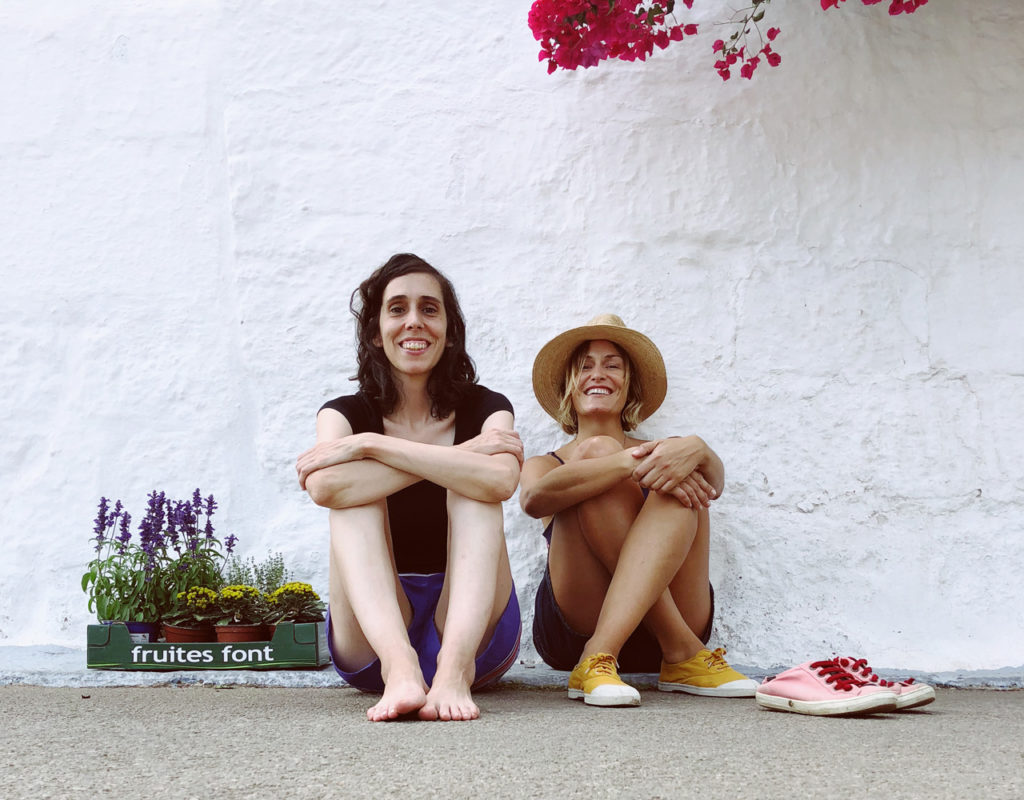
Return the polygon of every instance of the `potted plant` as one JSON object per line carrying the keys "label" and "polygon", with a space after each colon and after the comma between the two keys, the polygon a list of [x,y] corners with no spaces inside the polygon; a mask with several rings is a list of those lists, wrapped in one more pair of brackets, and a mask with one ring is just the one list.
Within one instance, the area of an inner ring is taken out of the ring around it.
{"label": "potted plant", "polygon": [[168,499],[163,492],[152,492],[146,518],[141,526],[153,531],[159,531],[160,565],[155,578],[161,583],[167,602],[162,610],[165,617],[183,612],[180,597],[194,587],[203,587],[217,591],[223,584],[222,571],[238,539],[230,534],[222,542],[214,536],[212,520],[217,504],[213,495],[203,498],[199,489],[195,489],[191,498],[184,501]]}
{"label": "potted plant", "polygon": [[121,621],[132,627],[144,623],[149,631],[141,641],[155,641],[161,620],[189,614],[184,605],[186,593],[194,586],[217,590],[222,583],[221,570],[237,539],[230,535],[222,542],[215,538],[212,517],[217,506],[212,494],[205,498],[197,488],[189,500],[174,500],[155,490],[149,494],[146,511],[138,526],[136,539],[131,529],[132,517],[118,499],[111,510],[108,498],[101,498],[94,526],[95,556],[82,579],[82,587],[89,597],[89,607],[102,622]]}
{"label": "potted plant", "polygon": [[305,623],[320,622],[324,620],[325,605],[309,583],[289,582],[270,593],[267,597],[269,612],[267,618],[268,624],[276,625],[282,622]]}
{"label": "potted plant", "polygon": [[254,586],[265,594],[269,594],[278,588],[289,582],[291,575],[285,564],[284,556],[279,552],[270,555],[259,561],[252,557],[245,560],[234,554],[226,560],[223,570],[224,584],[241,584]]}
{"label": "potted plant", "polygon": [[166,642],[208,642],[214,640],[214,629],[209,617],[217,612],[219,592],[204,586],[192,586],[185,592],[178,593],[177,602],[177,610],[164,618],[162,629]]}
{"label": "potted plant", "polygon": [[268,615],[268,607],[266,596],[256,587],[243,584],[233,584],[224,587],[219,591],[216,605],[212,612],[217,641],[222,642],[260,641],[266,638],[267,631],[264,623]]}
{"label": "potted plant", "polygon": [[94,524],[95,557],[88,565],[81,582],[83,591],[88,595],[88,610],[95,612],[99,621],[106,624],[117,622],[126,623],[135,641],[155,641],[162,608],[166,602],[164,586],[155,577],[157,566],[151,542],[143,539],[137,542],[132,539],[130,514],[118,499],[111,510],[108,498],[102,497]]}

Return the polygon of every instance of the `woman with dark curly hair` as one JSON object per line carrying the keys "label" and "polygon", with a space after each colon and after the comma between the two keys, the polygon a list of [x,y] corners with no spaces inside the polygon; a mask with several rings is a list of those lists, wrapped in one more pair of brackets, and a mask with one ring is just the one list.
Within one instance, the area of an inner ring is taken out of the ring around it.
{"label": "woman with dark curly hair", "polygon": [[371,721],[383,721],[414,713],[427,720],[470,720],[480,715],[471,693],[496,681],[513,663],[519,648],[520,616],[504,539],[502,505],[516,490],[523,453],[508,399],[477,384],[475,368],[465,349],[465,324],[452,284],[426,261],[412,254],[398,254],[378,269],[354,291],[350,307],[357,320],[358,393],[326,402],[317,415],[317,444],[297,459],[298,480],[317,504],[330,509],[330,596],[327,640],[334,666],[350,685],[383,695],[366,713]]}

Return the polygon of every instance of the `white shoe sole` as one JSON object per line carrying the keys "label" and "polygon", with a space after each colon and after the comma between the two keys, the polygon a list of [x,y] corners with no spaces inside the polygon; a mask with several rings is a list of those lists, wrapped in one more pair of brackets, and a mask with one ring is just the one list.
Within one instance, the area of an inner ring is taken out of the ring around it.
{"label": "white shoe sole", "polygon": [[715,697],[742,698],[754,697],[760,684],[752,680],[734,681],[719,687],[702,687],[670,682],[658,682],[658,690],[665,692],[680,692],[694,695]]}
{"label": "white shoe sole", "polygon": [[902,690],[897,698],[897,710],[907,710],[920,707],[929,704],[935,700],[935,691],[930,685],[922,684],[917,684]]}
{"label": "white shoe sole", "polygon": [[592,693],[588,695],[581,690],[569,688],[568,693],[569,699],[582,699],[585,704],[603,707],[635,707],[641,704],[639,693],[633,694],[599,695]]}
{"label": "white shoe sole", "polygon": [[890,712],[897,710],[897,696],[893,692],[875,693],[856,697],[819,701],[804,701],[775,696],[758,692],[755,699],[759,706],[773,710],[820,716],[840,716]]}

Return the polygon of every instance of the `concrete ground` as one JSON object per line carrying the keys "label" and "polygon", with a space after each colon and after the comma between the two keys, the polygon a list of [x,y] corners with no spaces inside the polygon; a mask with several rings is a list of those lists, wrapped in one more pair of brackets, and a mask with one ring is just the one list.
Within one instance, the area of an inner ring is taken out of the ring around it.
{"label": "concrete ground", "polygon": [[813,796],[884,798],[1024,798],[1024,690],[939,688],[935,703],[918,710],[855,719],[826,719],[760,710],[752,700],[726,700],[657,693],[650,676],[630,676],[643,690],[643,706],[633,709],[596,709],[566,699],[563,673],[518,667],[495,689],[478,695],[482,718],[470,723],[367,723],[363,712],[373,699],[339,683],[331,670],[266,673],[135,673],[80,670],[20,677],[0,660],[0,799],[142,797],[155,798],[521,798],[784,798]]}

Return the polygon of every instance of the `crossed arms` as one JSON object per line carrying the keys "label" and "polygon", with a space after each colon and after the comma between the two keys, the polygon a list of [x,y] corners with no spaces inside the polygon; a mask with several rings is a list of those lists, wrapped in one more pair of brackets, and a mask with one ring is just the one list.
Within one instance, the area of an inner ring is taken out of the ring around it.
{"label": "crossed arms", "polygon": [[605,491],[627,478],[632,478],[642,487],[675,497],[683,506],[691,508],[708,507],[724,488],[724,466],[717,455],[698,435],[650,441],[607,455],[570,461],[560,466],[549,457],[533,457],[523,467],[520,500],[525,513],[536,518],[549,516]]}
{"label": "crossed arms", "polygon": [[347,419],[335,409],[322,409],[317,417],[317,445],[299,456],[296,467],[300,484],[318,505],[330,508],[346,508],[376,502],[412,484],[425,479],[471,499],[487,502],[500,502],[512,496],[518,483],[523,456],[522,441],[513,429],[513,417],[509,411],[496,411],[485,420],[479,435],[455,446],[428,444],[376,433],[354,433]]}

